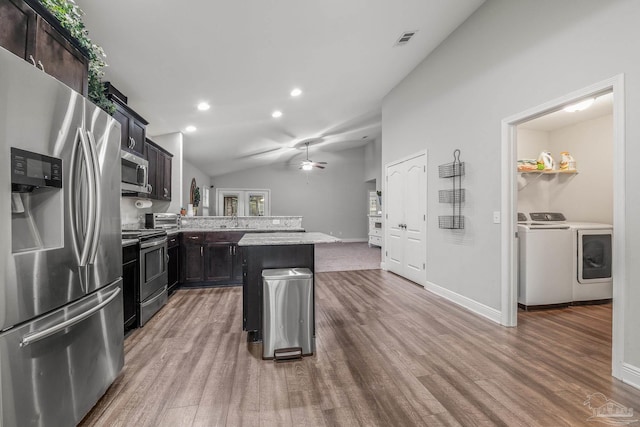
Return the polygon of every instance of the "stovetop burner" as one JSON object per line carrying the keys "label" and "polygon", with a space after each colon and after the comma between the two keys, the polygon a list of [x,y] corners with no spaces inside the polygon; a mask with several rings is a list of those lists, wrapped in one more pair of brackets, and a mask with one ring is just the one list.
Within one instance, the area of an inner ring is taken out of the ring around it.
{"label": "stovetop burner", "polygon": [[167,234],[165,230],[155,229],[138,229],[136,230],[122,230],[122,238],[129,239],[138,239],[142,242],[157,238],[166,236]]}

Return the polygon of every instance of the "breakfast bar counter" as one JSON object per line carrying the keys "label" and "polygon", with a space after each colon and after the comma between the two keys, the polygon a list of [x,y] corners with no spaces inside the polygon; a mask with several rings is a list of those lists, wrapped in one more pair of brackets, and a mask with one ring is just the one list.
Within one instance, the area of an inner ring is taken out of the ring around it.
{"label": "breakfast bar counter", "polygon": [[340,240],[332,236],[316,232],[278,232],[274,233],[246,233],[242,239],[238,242],[238,246],[243,247],[243,329],[249,332],[248,341],[262,341],[262,297],[262,270],[267,269],[298,268],[307,268],[314,272],[314,244],[338,242]]}

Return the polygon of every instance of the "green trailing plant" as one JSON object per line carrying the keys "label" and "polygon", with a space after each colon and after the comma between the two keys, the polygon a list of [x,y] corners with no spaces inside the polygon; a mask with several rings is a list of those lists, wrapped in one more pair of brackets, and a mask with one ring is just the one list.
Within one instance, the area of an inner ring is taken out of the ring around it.
{"label": "green trailing plant", "polygon": [[102,48],[92,42],[82,20],[83,13],[81,9],[75,4],[74,0],[39,0],[41,4],[47,8],[58,20],[63,28],[67,30],[89,54],[88,83],[88,95],[89,99],[102,109],[112,115],[115,110],[115,106],[107,97],[102,80],[104,76],[103,68],[107,65],[105,60],[106,56]]}

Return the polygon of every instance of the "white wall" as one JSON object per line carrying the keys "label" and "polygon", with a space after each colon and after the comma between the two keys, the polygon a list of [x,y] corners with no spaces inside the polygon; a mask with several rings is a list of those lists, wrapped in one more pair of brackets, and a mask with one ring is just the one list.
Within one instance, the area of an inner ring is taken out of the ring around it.
{"label": "white wall", "polygon": [[553,131],[549,133],[551,146],[558,157],[560,151],[569,151],[576,161],[579,174],[558,176],[552,183],[549,200],[550,210],[564,212],[568,220],[576,221],[599,222],[612,224],[613,217],[613,115],[608,115],[603,117]]}
{"label": "white wall", "polygon": [[640,36],[637,18],[640,14],[640,2],[633,0],[539,0],[535,1],[489,0],[384,98],[382,116],[382,164],[427,148],[429,153],[427,197],[430,205],[437,203],[437,190],[440,186],[436,165],[450,161],[453,148],[460,148],[468,169],[462,183],[467,189],[468,201],[464,206],[467,228],[459,233],[439,229],[432,215],[428,221],[427,278],[440,286],[497,310],[501,307],[500,277],[501,259],[500,225],[492,223],[492,212],[500,210],[501,171],[499,167],[501,154],[501,120],[622,73],[625,77],[626,199],[626,248],[627,254],[625,291],[627,296],[625,316],[624,362],[640,367],[640,287],[636,285],[640,276],[640,263],[631,261],[640,257],[640,192],[634,190],[640,180],[640,169],[636,164],[640,154],[640,121],[632,119],[640,115],[640,57],[635,54],[635,42]]}
{"label": "white wall", "polygon": [[[204,216],[213,215],[208,208],[204,208],[202,205],[202,198],[203,190],[210,187],[211,183],[211,178],[191,163],[185,160],[183,163],[183,180],[182,189],[183,193],[182,200],[182,206],[186,209],[188,204],[190,203],[190,193],[191,181],[195,178],[197,187],[200,187],[201,199],[201,203],[197,210],[197,216]],[[210,191],[210,206],[211,202],[214,198]]]}
{"label": "white wall", "polygon": [[[526,214],[529,219],[529,212],[550,211],[549,204],[549,187],[551,179],[556,178],[551,176],[546,176],[523,174],[518,176],[518,212],[522,212]],[[551,151],[549,143],[549,132],[526,129],[518,127],[517,132],[517,159],[537,159],[541,151]]]}
{"label": "white wall", "polygon": [[519,188],[526,184],[518,193],[518,211],[528,213],[535,211],[544,211],[563,212],[569,221],[603,222],[611,224],[613,220],[613,115],[608,115],[583,122],[548,132],[518,128],[518,158],[536,158],[541,151],[546,150],[551,152],[557,165],[561,159],[560,152],[569,151],[576,161],[579,173],[575,175],[548,175],[522,174],[518,179]]}
{"label": "white wall", "polygon": [[367,235],[368,191],[376,190],[373,183],[365,183],[365,147],[335,152],[317,152],[311,157],[315,160],[329,162],[325,170],[314,170],[309,173],[299,170],[297,161],[290,164],[275,164],[214,177],[211,182],[218,188],[258,188],[271,190],[271,215],[278,216],[299,215],[303,216],[303,227],[309,231],[316,231],[332,234],[340,238],[366,241]]}

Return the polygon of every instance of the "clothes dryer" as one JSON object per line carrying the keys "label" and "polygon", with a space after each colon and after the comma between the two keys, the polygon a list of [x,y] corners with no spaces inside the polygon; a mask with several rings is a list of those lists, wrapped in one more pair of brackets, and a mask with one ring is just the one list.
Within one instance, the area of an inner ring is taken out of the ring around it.
{"label": "clothes dryer", "polygon": [[612,224],[580,222],[568,222],[572,235],[573,247],[572,254],[573,258],[572,276],[573,302],[578,304],[599,303],[605,303],[611,301],[613,293],[612,266],[613,254],[612,248],[613,230]]}

